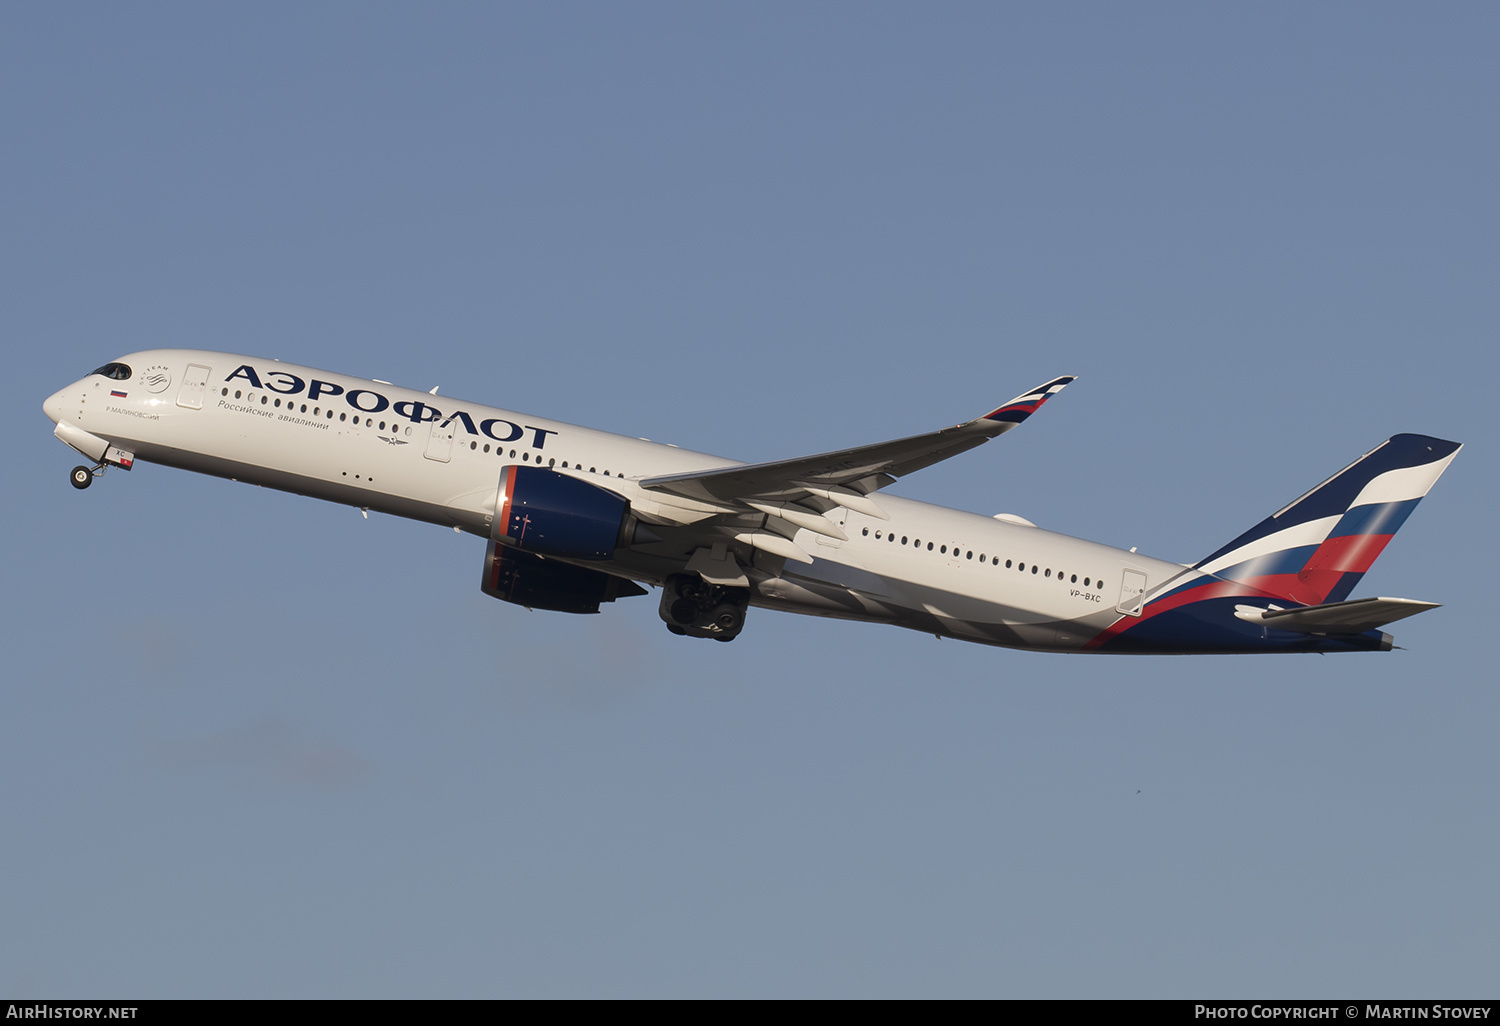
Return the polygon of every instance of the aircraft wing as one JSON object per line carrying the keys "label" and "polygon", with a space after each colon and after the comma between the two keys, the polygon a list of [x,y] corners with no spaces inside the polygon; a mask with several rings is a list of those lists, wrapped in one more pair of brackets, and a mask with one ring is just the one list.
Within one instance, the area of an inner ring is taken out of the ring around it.
{"label": "aircraft wing", "polygon": [[746,505],[760,510],[767,504],[823,499],[808,504],[814,514],[838,504],[885,519],[885,514],[866,496],[901,477],[978,446],[1020,424],[1075,377],[1063,376],[1052,380],[971,421],[916,436],[793,459],[718,468],[703,471],[646,478],[638,482],[643,488],[712,504]]}

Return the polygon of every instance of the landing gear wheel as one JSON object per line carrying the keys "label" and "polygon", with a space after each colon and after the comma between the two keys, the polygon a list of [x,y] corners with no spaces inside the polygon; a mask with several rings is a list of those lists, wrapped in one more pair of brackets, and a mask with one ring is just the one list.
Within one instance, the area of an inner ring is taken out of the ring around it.
{"label": "landing gear wheel", "polygon": [[711,584],[696,574],[669,574],[664,582],[658,613],[674,635],[730,641],[743,630],[750,595],[749,588]]}
{"label": "landing gear wheel", "polygon": [[74,467],[70,474],[70,480],[73,486],[78,489],[85,489],[89,487],[92,482],[94,476],[92,470],[85,466],[81,466]]}

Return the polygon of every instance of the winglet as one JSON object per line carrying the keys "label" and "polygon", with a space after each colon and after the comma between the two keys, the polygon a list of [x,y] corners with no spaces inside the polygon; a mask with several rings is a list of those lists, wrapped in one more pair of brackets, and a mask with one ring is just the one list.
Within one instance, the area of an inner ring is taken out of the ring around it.
{"label": "winglet", "polygon": [[1050,398],[1077,377],[1069,375],[1056,378],[1036,388],[1013,399],[999,408],[978,419],[1007,423],[1013,425],[1020,424],[1036,411]]}

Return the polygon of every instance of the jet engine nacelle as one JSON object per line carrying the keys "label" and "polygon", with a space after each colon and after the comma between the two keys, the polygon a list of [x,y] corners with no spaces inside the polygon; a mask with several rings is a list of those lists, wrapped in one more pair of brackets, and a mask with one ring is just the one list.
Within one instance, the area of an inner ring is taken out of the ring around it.
{"label": "jet engine nacelle", "polygon": [[611,558],[633,519],[628,516],[629,504],[623,497],[582,480],[542,467],[511,465],[502,471],[490,538],[516,550],[570,559],[603,560]]}
{"label": "jet engine nacelle", "polygon": [[614,601],[618,598],[647,594],[645,590],[631,581],[594,570],[518,551],[491,538],[486,552],[482,590],[493,597],[529,608],[581,614],[598,613],[601,603]]}

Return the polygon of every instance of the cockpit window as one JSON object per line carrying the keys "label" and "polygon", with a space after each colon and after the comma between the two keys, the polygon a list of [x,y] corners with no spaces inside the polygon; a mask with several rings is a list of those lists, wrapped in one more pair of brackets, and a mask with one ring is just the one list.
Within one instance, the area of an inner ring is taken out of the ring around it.
{"label": "cockpit window", "polygon": [[97,369],[92,373],[101,375],[114,380],[128,380],[132,374],[131,368],[123,363],[111,362]]}

